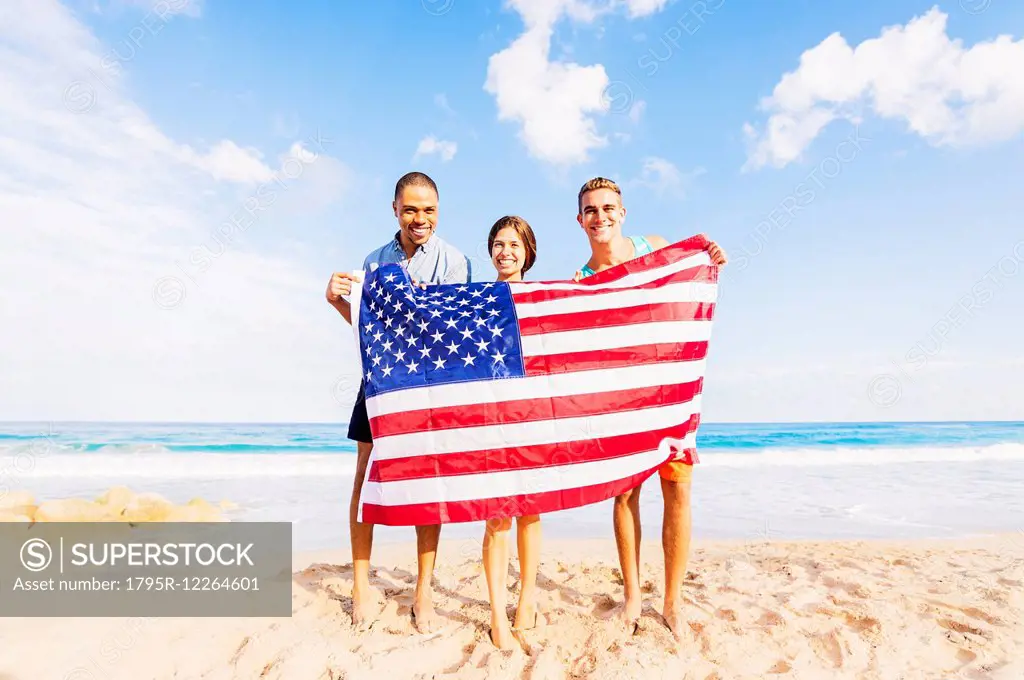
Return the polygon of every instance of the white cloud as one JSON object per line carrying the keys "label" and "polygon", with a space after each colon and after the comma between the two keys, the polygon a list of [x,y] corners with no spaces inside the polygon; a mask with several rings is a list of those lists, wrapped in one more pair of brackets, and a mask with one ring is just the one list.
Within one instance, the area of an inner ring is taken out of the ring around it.
{"label": "white cloud", "polygon": [[301,124],[297,116],[278,113],[272,116],[271,124],[274,135],[285,138],[293,138],[298,135],[301,129]]}
{"label": "white cloud", "polygon": [[685,198],[694,179],[706,172],[701,167],[689,172],[683,172],[671,162],[663,158],[657,157],[646,157],[643,162],[643,166],[640,176],[630,184],[646,187],[663,197]]}
{"label": "white cloud", "polygon": [[[563,16],[579,22],[590,22],[613,9],[615,5],[598,5],[581,0],[507,0],[507,5],[519,12],[527,29],[510,46],[490,57],[485,90],[496,98],[499,120],[516,122],[520,127],[519,136],[532,157],[558,165],[569,165],[587,162],[590,152],[608,145],[607,137],[599,133],[594,116],[606,113],[610,106],[605,91],[610,81],[602,64],[586,66],[571,62],[550,59],[550,54],[554,26]],[[633,1],[626,4],[632,16],[641,16],[655,11],[666,3],[660,0]]]}
{"label": "white cloud", "polygon": [[116,74],[106,74],[109,82],[96,84],[93,104],[81,113],[60,96],[70,82],[83,79],[102,57],[104,47],[60,4],[41,0],[8,0],[3,7],[19,19],[12,23],[0,19],[0,222],[0,328],[0,357],[0,410],[7,419],[307,420],[318,407],[320,417],[338,410],[330,395],[347,329],[322,301],[325,277],[306,271],[300,261],[254,249],[253,240],[269,237],[273,225],[290,223],[289,201],[309,205],[314,192],[322,204],[343,190],[344,166],[310,140],[290,146],[271,171],[258,154],[225,139],[202,151],[167,138],[126,94]]}
{"label": "white cloud", "polygon": [[837,32],[802,54],[799,68],[783,76],[771,95],[761,103],[761,108],[771,114],[762,132],[748,124],[744,128],[752,146],[745,169],[754,169],[769,165],[781,168],[798,158],[828,123],[840,118],[857,119],[862,108],[884,118],[904,121],[910,130],[934,145],[967,146],[1008,140],[1024,133],[1024,41],[1002,36],[965,48],[960,39],[952,39],[946,34],[947,15],[935,8],[903,25],[885,28],[879,37],[866,40],[852,49]]}
{"label": "white cloud", "polygon": [[641,117],[646,108],[646,102],[643,100],[638,100],[631,106],[628,114],[631,121],[635,124],[639,123]]}
{"label": "white cloud", "polygon": [[257,150],[240,148],[231,140],[222,140],[205,154],[197,153],[187,146],[180,153],[183,160],[207,172],[216,179],[245,183],[268,182],[274,175],[273,171],[260,161],[261,155]]}
{"label": "white cloud", "polygon": [[424,156],[437,154],[443,162],[447,162],[453,159],[457,151],[457,143],[451,141],[439,140],[433,136],[428,136],[421,140],[414,155],[414,160]]}
{"label": "white cloud", "polygon": [[449,104],[446,94],[440,93],[435,95],[434,100],[435,105],[450,115],[455,115],[455,112]]}
{"label": "white cloud", "polygon": [[194,17],[201,16],[203,0],[116,0],[114,1],[124,5],[145,9],[158,16],[184,15]]}
{"label": "white cloud", "polygon": [[628,13],[631,18],[637,18],[647,16],[655,13],[661,10],[668,4],[668,0],[625,0],[628,9]]}

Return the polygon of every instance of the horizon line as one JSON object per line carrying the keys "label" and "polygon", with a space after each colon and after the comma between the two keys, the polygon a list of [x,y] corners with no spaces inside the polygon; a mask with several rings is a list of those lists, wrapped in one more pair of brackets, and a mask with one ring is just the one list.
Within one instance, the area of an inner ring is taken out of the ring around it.
{"label": "horizon line", "polygon": [[[348,421],[226,421],[208,420],[203,421],[175,420],[158,421],[154,420],[70,420],[44,419],[40,420],[0,420],[0,426],[9,425],[63,424],[68,425],[250,425],[268,425],[279,426],[283,425],[348,426]],[[907,424],[1024,424],[1024,419],[988,419],[984,420],[808,420],[804,421],[792,420],[761,421],[753,420],[736,420],[702,421],[700,426],[715,425],[813,425],[840,424],[844,425]]]}

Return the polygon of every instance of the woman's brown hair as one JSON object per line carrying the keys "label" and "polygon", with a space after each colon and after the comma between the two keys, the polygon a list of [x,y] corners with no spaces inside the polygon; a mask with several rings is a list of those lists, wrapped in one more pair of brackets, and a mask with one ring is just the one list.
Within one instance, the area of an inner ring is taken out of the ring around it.
{"label": "woman's brown hair", "polygon": [[500,231],[507,227],[513,228],[522,240],[526,256],[522,270],[524,274],[530,269],[536,260],[537,250],[536,238],[530,225],[526,220],[518,216],[504,216],[497,220],[491,228],[488,237],[488,254],[492,257],[493,242]]}

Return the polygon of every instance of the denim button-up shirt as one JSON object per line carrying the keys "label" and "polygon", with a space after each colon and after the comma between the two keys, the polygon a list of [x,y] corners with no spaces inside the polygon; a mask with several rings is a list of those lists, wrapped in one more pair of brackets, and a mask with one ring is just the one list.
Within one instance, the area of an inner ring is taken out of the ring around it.
{"label": "denim button-up shirt", "polygon": [[407,270],[411,278],[420,282],[431,284],[471,283],[471,267],[469,259],[458,250],[434,234],[422,245],[418,246],[412,257],[407,259],[400,241],[400,232],[396,232],[395,237],[386,244],[370,253],[363,262],[363,270],[369,272],[376,266],[394,263],[402,264]]}

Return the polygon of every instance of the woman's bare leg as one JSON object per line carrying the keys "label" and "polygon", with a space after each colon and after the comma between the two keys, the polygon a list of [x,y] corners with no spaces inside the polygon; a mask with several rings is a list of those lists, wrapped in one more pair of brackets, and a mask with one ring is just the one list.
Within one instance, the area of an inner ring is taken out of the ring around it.
{"label": "woman's bare leg", "polygon": [[482,553],[484,568],[491,608],[491,638],[494,644],[501,649],[510,649],[518,644],[514,638],[506,612],[507,598],[507,579],[509,559],[508,550],[508,536],[512,520],[508,518],[500,518],[487,521]]}
{"label": "woman's bare leg", "polygon": [[517,539],[520,570],[521,590],[514,623],[515,629],[528,629],[535,627],[537,612],[536,580],[539,563],[541,536],[540,515],[530,515],[517,518]]}

